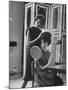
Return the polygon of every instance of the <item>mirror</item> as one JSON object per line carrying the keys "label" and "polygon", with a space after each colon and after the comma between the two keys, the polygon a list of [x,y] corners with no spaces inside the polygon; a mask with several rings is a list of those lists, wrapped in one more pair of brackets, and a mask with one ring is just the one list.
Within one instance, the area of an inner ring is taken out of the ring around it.
{"label": "mirror", "polygon": [[41,59],[42,53],[41,49],[37,46],[33,46],[30,50],[30,53],[32,57],[34,60],[38,60],[40,57]]}

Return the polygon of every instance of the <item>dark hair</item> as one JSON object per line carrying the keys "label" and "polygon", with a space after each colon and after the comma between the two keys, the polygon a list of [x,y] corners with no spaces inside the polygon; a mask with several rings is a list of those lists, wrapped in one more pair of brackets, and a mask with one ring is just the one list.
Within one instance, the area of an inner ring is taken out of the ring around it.
{"label": "dark hair", "polygon": [[45,17],[42,15],[38,15],[35,17],[35,21],[38,21],[36,20],[40,19],[40,22],[43,27],[45,23]]}
{"label": "dark hair", "polygon": [[49,46],[51,42],[51,33],[47,32],[45,32],[41,34],[41,40],[42,40],[46,43],[47,42]]}

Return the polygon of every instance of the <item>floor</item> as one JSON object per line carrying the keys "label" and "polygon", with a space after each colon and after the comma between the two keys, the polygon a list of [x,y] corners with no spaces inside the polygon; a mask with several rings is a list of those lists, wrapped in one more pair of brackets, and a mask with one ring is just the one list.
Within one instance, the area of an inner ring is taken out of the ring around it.
{"label": "floor", "polygon": [[[20,78],[16,80],[10,80],[9,83],[9,87],[12,88],[21,88],[24,82],[25,81],[21,78]],[[27,87],[32,87],[32,81],[29,81],[26,86]]]}
{"label": "floor", "polygon": [[[10,80],[9,83],[9,87],[12,89],[17,89],[15,88],[19,89],[17,88],[22,88],[22,86],[24,82],[25,81],[21,78],[14,80]],[[29,88],[32,87],[32,81],[29,81],[26,86],[26,88],[29,87]],[[64,86],[66,86],[66,83],[64,83]]]}

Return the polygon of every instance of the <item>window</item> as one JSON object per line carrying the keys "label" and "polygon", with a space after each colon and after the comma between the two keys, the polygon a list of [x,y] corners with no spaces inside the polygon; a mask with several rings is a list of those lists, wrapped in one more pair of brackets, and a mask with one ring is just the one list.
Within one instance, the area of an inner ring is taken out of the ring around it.
{"label": "window", "polygon": [[55,8],[53,14],[53,29],[57,29],[58,21],[58,8]]}
{"label": "window", "polygon": [[31,8],[29,6],[27,13],[27,27],[30,27],[31,21]]}

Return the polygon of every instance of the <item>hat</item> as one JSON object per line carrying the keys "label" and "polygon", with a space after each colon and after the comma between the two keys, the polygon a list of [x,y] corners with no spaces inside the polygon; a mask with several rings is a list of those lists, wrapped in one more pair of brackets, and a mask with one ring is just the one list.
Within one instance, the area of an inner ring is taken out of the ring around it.
{"label": "hat", "polygon": [[30,41],[32,41],[38,38],[42,31],[40,31],[42,30],[37,27],[30,27],[29,29],[29,33]]}

